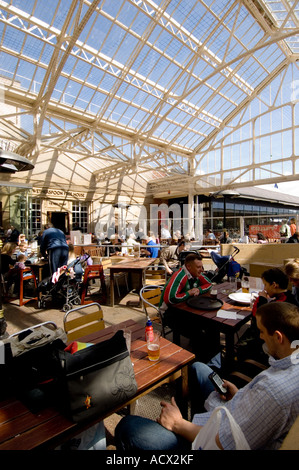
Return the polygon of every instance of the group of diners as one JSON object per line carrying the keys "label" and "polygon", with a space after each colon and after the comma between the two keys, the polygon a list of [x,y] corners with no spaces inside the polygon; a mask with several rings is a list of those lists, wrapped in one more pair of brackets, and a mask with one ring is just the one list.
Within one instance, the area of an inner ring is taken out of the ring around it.
{"label": "group of diners", "polygon": [[[250,383],[238,389],[233,383],[224,379],[226,394],[221,394],[215,390],[209,376],[215,369],[209,364],[197,360],[191,368],[190,392],[192,409],[195,413],[191,422],[184,419],[173,397],[170,403],[162,401],[160,415],[156,421],[138,416],[127,416],[120,421],[115,432],[117,450],[157,450],[183,452],[198,448],[196,443],[201,441],[200,434],[205,432],[205,425],[216,407],[223,406],[228,409],[236,423],[240,426],[249,448],[253,450],[270,449],[279,449],[288,432],[299,414],[299,362],[296,358],[294,344],[299,338],[299,258],[286,263],[285,269],[275,268],[265,270],[261,277],[264,288],[258,294],[252,310],[252,320],[247,335],[247,344],[251,343],[250,355],[253,351],[259,357],[263,354],[268,366],[253,378]],[[192,253],[186,256],[184,265],[173,273],[165,286],[161,299],[160,307],[166,321],[174,327],[179,327],[182,334],[190,334],[196,332],[197,340],[202,339],[195,324],[187,325],[183,315],[175,318],[175,306],[193,296],[206,295],[213,286],[204,271],[201,254]],[[222,412],[219,430],[215,439],[211,437],[210,449],[235,450],[236,443],[227,415]],[[292,291],[288,290],[289,281],[292,285]]]}

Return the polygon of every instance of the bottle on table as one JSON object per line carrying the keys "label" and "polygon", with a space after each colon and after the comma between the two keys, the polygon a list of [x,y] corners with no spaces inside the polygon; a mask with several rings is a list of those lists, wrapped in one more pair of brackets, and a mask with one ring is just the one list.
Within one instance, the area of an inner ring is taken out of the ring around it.
{"label": "bottle on table", "polygon": [[154,334],[152,322],[148,316],[148,318],[146,323],[145,332],[145,340],[146,342],[149,338],[149,341],[152,341],[153,339],[153,334]]}

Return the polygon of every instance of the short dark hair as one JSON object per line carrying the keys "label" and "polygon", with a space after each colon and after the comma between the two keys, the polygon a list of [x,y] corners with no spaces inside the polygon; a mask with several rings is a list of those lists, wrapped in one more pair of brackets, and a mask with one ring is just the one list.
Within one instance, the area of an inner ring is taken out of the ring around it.
{"label": "short dark hair", "polygon": [[202,255],[198,253],[191,253],[187,255],[185,259],[185,264],[192,262],[196,260],[202,260]]}
{"label": "short dark hair", "polygon": [[276,282],[279,286],[279,287],[283,289],[287,289],[289,281],[288,276],[279,268],[272,268],[267,270],[262,273],[261,278],[263,279],[270,284],[274,282]]}
{"label": "short dark hair", "polygon": [[297,340],[299,340],[299,308],[295,305],[291,304],[287,302],[270,302],[258,308],[255,315],[260,317],[261,322],[266,329],[269,335],[273,335],[276,330],[281,332],[287,337],[290,342]]}

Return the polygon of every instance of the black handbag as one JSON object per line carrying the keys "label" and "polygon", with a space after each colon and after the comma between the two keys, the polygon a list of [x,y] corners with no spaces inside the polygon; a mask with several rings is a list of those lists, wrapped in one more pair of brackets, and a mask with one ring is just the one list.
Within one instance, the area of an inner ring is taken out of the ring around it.
{"label": "black handbag", "polygon": [[66,399],[65,405],[67,406],[69,416],[75,422],[80,422],[94,417],[98,415],[106,416],[109,411],[126,402],[129,398],[133,397],[137,390],[137,386],[133,368],[130,357],[122,331],[120,329],[112,338],[78,351],[73,354],[67,351],[59,352],[62,375],[62,381],[64,384],[64,390],[63,394]]}
{"label": "black handbag", "polygon": [[49,404],[53,404],[57,387],[59,388],[60,365],[58,355],[58,351],[63,351],[66,347],[67,336],[61,328],[57,328],[56,324],[52,322],[44,322],[10,336],[3,341],[5,361],[0,367],[0,372],[3,384],[0,391],[0,398],[4,399],[9,396],[13,395],[22,401],[34,412],[38,411]]}

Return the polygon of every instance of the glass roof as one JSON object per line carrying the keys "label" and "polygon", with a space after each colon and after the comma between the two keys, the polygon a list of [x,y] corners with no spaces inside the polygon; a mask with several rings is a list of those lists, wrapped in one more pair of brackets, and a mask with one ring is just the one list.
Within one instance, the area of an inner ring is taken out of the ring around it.
{"label": "glass roof", "polygon": [[[223,146],[228,145],[224,137],[231,133],[230,123],[237,119],[240,145],[252,138],[253,127],[247,124],[260,114],[263,99],[255,100],[280,76],[272,95],[282,91],[281,83],[287,70],[291,81],[299,89],[298,59],[299,1],[221,0],[117,0],[0,0],[0,71],[4,100],[7,105],[0,120],[1,138],[10,142],[16,152],[30,158],[42,155],[43,166],[51,155],[61,160],[67,158],[68,168],[72,167],[74,175],[88,179],[92,175],[97,183],[114,181],[122,175],[131,176],[136,173],[145,183],[160,180],[165,177],[207,175],[203,186],[225,185],[238,182],[242,170],[241,157],[225,158],[232,170],[237,169],[234,175],[218,176],[225,168],[216,162],[217,147],[224,159]],[[262,182],[271,176],[254,173],[252,178]],[[278,178],[285,175],[284,169],[276,170]],[[294,130],[299,124],[294,119],[290,125]],[[56,182],[63,184],[63,178],[58,173]],[[287,97],[283,103],[290,101],[290,82]],[[42,171],[37,159],[36,172]],[[245,165],[256,163],[249,159]],[[49,184],[55,181],[48,176]],[[78,184],[85,185],[78,177]]]}

